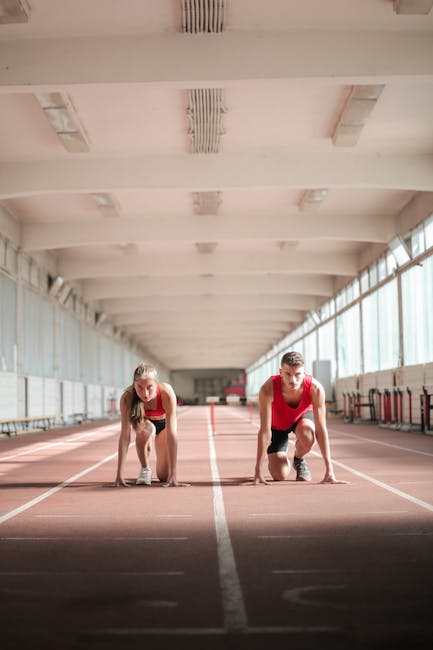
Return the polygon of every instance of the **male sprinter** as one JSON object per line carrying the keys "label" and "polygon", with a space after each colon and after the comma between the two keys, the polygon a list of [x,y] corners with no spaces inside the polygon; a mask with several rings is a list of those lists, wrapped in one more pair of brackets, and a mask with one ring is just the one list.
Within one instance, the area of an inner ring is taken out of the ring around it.
{"label": "male sprinter", "polygon": [[269,378],[262,386],[259,393],[260,427],[258,434],[257,455],[254,478],[254,484],[267,483],[262,470],[265,451],[268,455],[268,465],[271,476],[276,481],[288,480],[290,466],[287,455],[289,433],[294,432],[296,439],[293,462],[297,481],[311,481],[311,474],[304,457],[312,449],[316,436],[325,465],[325,473],[322,483],[347,483],[336,479],[333,471],[326,420],[325,392],[322,385],[310,375],[305,373],[303,356],[296,352],[287,352],[282,356],[280,373]]}

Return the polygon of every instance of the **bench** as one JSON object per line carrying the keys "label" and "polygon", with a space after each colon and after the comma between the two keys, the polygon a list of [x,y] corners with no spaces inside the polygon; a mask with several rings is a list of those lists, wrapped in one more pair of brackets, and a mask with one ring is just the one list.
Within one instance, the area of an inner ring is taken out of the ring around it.
{"label": "bench", "polygon": [[13,434],[16,435],[20,432],[25,432],[27,433],[39,430],[46,430],[50,429],[58,418],[58,415],[40,415],[36,416],[26,416],[2,419],[0,421],[0,433],[10,436]]}
{"label": "bench", "polygon": [[74,424],[81,424],[83,421],[88,419],[88,417],[87,412],[80,412],[76,413],[73,413],[68,415],[68,420],[69,418],[73,420]]}

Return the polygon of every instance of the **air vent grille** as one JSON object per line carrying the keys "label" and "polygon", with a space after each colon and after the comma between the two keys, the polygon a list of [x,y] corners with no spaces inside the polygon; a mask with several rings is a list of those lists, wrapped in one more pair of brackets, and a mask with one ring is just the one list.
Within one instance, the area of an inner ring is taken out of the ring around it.
{"label": "air vent grille", "polygon": [[222,123],[222,118],[226,110],[223,103],[223,90],[216,88],[206,88],[202,89],[193,89],[188,91],[188,103],[187,114],[190,121],[190,126],[189,133],[191,140],[191,145],[192,153],[218,153],[220,149],[221,137],[224,133],[224,129]]}
{"label": "air vent grille", "polygon": [[188,34],[211,33],[220,33],[224,31],[225,25],[225,0],[182,0],[182,24],[183,32]]}

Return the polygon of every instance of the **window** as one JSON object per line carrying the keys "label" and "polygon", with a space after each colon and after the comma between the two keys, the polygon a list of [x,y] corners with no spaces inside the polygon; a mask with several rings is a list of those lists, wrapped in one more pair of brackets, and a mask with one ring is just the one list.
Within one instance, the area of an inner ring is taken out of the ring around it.
{"label": "window", "polygon": [[423,363],[433,361],[433,255],[423,261],[422,265],[415,266],[407,270],[402,276],[402,297],[404,365]]}
{"label": "window", "polygon": [[397,280],[394,279],[365,298],[362,302],[363,330],[364,372],[370,372],[397,367],[399,359],[399,334],[398,311],[398,291]]}
{"label": "window", "polygon": [[424,234],[425,232],[425,243],[426,249],[428,249],[433,246],[433,216],[431,216],[425,223]]}
{"label": "window", "polygon": [[338,347],[337,351],[338,367],[338,377],[352,376],[361,372],[360,339],[359,303],[352,307],[341,314],[337,316],[336,323]]}

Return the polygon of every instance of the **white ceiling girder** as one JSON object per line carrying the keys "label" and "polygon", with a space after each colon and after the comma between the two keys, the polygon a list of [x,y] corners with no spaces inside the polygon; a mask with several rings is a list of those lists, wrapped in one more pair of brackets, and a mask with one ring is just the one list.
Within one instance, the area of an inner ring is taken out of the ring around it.
{"label": "white ceiling girder", "polygon": [[78,220],[64,223],[50,224],[29,224],[23,226],[21,242],[23,250],[32,251],[71,247],[93,244],[116,244],[126,238],[129,232],[135,243],[158,241],[220,241],[237,239],[244,240],[284,240],[288,237],[294,240],[307,239],[322,239],[369,242],[388,242],[394,233],[395,217],[388,215],[351,216],[332,215],[313,213],[296,213],[278,216],[264,215],[253,220],[247,215],[217,217],[192,215],[179,218],[175,215],[159,220],[152,218],[135,218],[105,219],[91,222]]}
{"label": "white ceiling girder", "polygon": [[433,154],[382,154],[335,150],[327,152],[220,153],[216,156],[192,155],[154,156],[136,158],[45,160],[0,163],[0,199],[54,193],[68,193],[113,192],[118,189],[147,188],[161,188],[184,189],[190,191],[258,187],[312,188],[318,187],[339,188],[373,188],[402,189],[417,191],[433,191]]}
{"label": "white ceiling girder", "polygon": [[196,309],[207,311],[225,309],[236,311],[246,309],[266,310],[271,309],[279,309],[283,306],[301,309],[311,309],[314,305],[314,299],[309,296],[292,296],[288,298],[272,295],[233,295],[229,296],[219,295],[208,295],[172,296],[168,297],[154,296],[148,299],[144,298],[126,298],[108,299],[101,301],[100,306],[101,310],[109,314],[135,314],[139,313],[142,319],[146,313],[157,311],[176,312],[180,311],[185,312]]}
{"label": "white ceiling girder", "polygon": [[159,339],[165,338],[186,336],[190,340],[194,340],[196,335],[206,333],[209,338],[215,334],[225,337],[226,340],[231,341],[231,333],[234,331],[240,331],[253,335],[264,334],[272,338],[281,338],[287,330],[288,324],[293,321],[274,321],[264,322],[260,321],[255,323],[250,321],[240,320],[235,316],[229,320],[199,320],[176,318],[176,325],[174,329],[172,323],[167,323],[161,320],[155,323],[140,323],[123,325],[122,328],[130,333],[134,332],[143,336],[155,337]]}
{"label": "white ceiling girder", "polygon": [[312,296],[331,297],[334,291],[334,283],[332,278],[324,275],[304,275],[294,279],[288,275],[266,274],[255,277],[253,283],[250,277],[239,275],[229,275],[209,277],[189,277],[187,285],[183,278],[176,276],[161,277],[155,278],[112,278],[83,280],[82,287],[84,299],[88,301],[100,300],[106,298],[152,296],[181,296],[205,293],[231,295],[255,295],[263,293],[277,295],[304,294]]}
{"label": "white ceiling girder", "polygon": [[357,256],[347,253],[330,255],[325,253],[316,254],[312,257],[289,251],[277,251],[267,256],[259,255],[252,260],[251,252],[234,254],[217,252],[209,255],[196,253],[186,254],[179,253],[167,254],[150,253],[142,256],[136,255],[107,259],[107,261],[69,260],[59,260],[58,273],[67,280],[103,277],[135,276],[148,273],[161,276],[177,274],[184,277],[209,273],[231,274],[242,273],[252,275],[260,273],[287,273],[298,274],[314,272],[333,275],[352,276],[358,272]]}
{"label": "white ceiling girder", "polygon": [[401,32],[397,30],[388,31],[320,30],[261,31],[229,31],[212,38],[192,38],[179,33],[168,33],[52,39],[7,40],[0,43],[0,85],[4,92],[28,91],[36,87],[49,91],[51,87],[91,84],[165,83],[183,88],[194,87],[228,87],[231,81],[278,79],[329,79],[336,83],[346,82],[355,83],[385,83],[389,80],[414,75],[418,78],[433,79],[433,44],[430,34],[424,31]]}
{"label": "white ceiling girder", "polygon": [[[254,323],[257,316],[257,310],[246,308],[236,313],[229,309],[225,309],[204,311],[203,309],[197,309],[168,315],[164,309],[152,313],[151,316],[147,315],[143,315],[142,319],[128,325],[128,321],[124,326],[130,331],[138,331],[147,329],[158,332],[160,324],[164,322],[169,323],[176,329],[176,323],[190,323],[193,327],[194,324],[203,325],[209,324],[210,327],[216,324],[221,325],[234,324],[239,321],[242,325],[247,321]],[[304,311],[300,310],[291,309],[289,305],[282,305],[278,308],[273,309],[266,316],[269,323],[278,323],[279,325],[286,325],[291,322],[296,321],[304,315]],[[117,315],[115,319],[117,323],[122,321],[121,315]],[[259,323],[264,317],[266,312],[260,312]]]}

